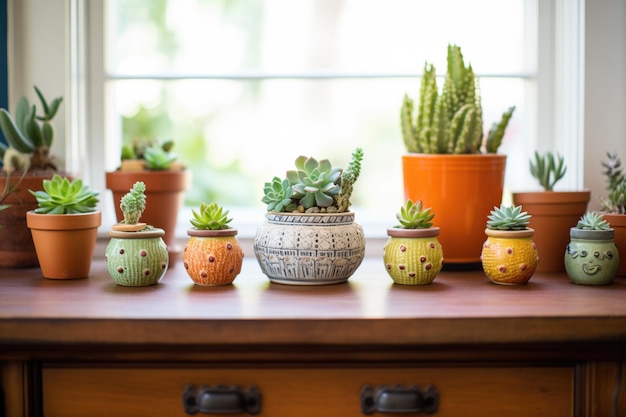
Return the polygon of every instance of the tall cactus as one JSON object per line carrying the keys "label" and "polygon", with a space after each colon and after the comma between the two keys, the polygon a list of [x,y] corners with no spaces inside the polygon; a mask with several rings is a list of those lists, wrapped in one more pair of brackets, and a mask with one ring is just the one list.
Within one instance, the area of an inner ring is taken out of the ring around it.
{"label": "tall cactus", "polygon": [[[465,154],[480,153],[483,147],[483,116],[478,79],[470,64],[466,67],[460,47],[448,44],[447,57],[447,71],[441,93],[438,92],[435,67],[431,64],[425,63],[420,92],[420,100],[416,115],[414,113],[415,105],[412,99],[405,95],[401,111],[401,124],[404,141],[408,152]],[[487,152],[496,152],[500,144],[506,127],[514,109],[512,106],[503,116],[501,121],[495,124],[490,132],[488,144],[485,144]]]}

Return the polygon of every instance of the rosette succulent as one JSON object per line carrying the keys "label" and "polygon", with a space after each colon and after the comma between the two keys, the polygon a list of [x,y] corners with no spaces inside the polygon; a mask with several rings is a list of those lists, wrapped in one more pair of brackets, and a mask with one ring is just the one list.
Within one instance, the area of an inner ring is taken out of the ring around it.
{"label": "rosette succulent", "polygon": [[408,199],[405,205],[401,207],[400,211],[396,216],[400,223],[396,228],[411,229],[422,229],[431,227],[433,224],[431,221],[435,215],[431,212],[431,208],[422,209],[422,201],[420,200],[415,203],[410,199]]}
{"label": "rosette succulent", "polygon": [[610,226],[608,222],[603,219],[602,216],[595,212],[587,212],[581,217],[576,226],[577,229],[590,230],[609,230]]}
{"label": "rosette succulent", "polygon": [[121,198],[120,205],[121,211],[122,209],[124,220],[119,223],[126,224],[137,224],[146,206],[146,197],[144,193],[146,189],[145,184],[140,181],[133,184],[133,188]]}
{"label": "rosette succulent", "polygon": [[88,186],[84,185],[81,179],[78,178],[71,181],[67,178],[56,174],[50,179],[43,180],[43,191],[29,191],[37,200],[39,207],[35,209],[35,213],[46,214],[74,214],[91,212],[95,211],[96,206],[98,202],[98,193],[90,190]]}
{"label": "rosette succulent", "polygon": [[342,169],[337,167],[333,167],[328,159],[324,159],[319,161],[312,157],[299,156],[295,161],[296,169],[287,171],[287,178],[293,189],[293,193],[292,197],[298,199],[300,204],[306,209],[316,206],[321,207],[328,207],[333,204],[335,195],[339,194],[340,187],[337,183],[342,173]]}
{"label": "rosette succulent", "polygon": [[522,230],[527,229],[531,215],[525,212],[522,212],[522,206],[506,206],[502,205],[493,209],[488,217],[487,226],[488,229],[499,230]]}
{"label": "rosette succulent", "polygon": [[286,211],[292,211],[296,209],[296,205],[292,201],[291,196],[293,192],[289,180],[285,179],[281,180],[279,177],[274,177],[271,182],[266,182],[264,186],[264,195],[262,199],[263,203],[267,204],[267,210],[279,212]]}
{"label": "rosette succulent", "polygon": [[199,211],[192,210],[193,217],[190,221],[194,228],[201,230],[221,230],[230,228],[228,224],[233,220],[228,217],[229,210],[225,210],[215,202],[209,204],[201,203]]}

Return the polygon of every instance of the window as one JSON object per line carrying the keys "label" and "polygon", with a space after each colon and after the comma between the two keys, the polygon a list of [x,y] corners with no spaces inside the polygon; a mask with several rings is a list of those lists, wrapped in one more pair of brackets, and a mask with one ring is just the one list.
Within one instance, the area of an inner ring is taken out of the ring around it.
{"label": "window", "polygon": [[[185,1],[111,0],[101,3],[90,3],[91,105],[91,155],[106,154],[102,163],[95,157],[93,169],[114,169],[119,163],[120,144],[137,136],[175,140],[178,153],[193,171],[194,184],[186,199],[192,205],[215,198],[226,206],[245,206],[261,209],[262,183],[290,168],[296,155],[327,156],[334,165],[345,165],[353,148],[361,146],[366,152],[363,172],[354,196],[354,205],[368,209],[379,222],[388,224],[403,200],[400,157],[404,151],[398,122],[400,103],[405,92],[416,98],[424,61],[435,63],[439,73],[445,72],[445,48],[448,43],[458,43],[481,79],[485,130],[513,103],[517,107],[500,152],[510,155],[528,155],[536,148],[550,145],[541,139],[552,136],[553,125],[546,126],[538,109],[542,94],[554,94],[537,87],[545,73],[551,74],[553,61],[545,62],[538,40],[542,23],[549,22],[555,6],[534,0],[502,1],[334,0],[189,0]],[[507,187],[518,189],[529,183],[526,157],[515,157],[507,162]]]}

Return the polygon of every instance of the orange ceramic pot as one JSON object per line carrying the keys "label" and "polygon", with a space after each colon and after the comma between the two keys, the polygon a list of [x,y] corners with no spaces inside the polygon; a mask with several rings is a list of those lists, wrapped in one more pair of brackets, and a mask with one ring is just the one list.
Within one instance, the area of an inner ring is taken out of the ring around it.
{"label": "orange ceramic pot", "polygon": [[626,214],[603,213],[602,217],[611,225],[615,232],[614,237],[614,241],[620,256],[620,263],[617,275],[619,277],[626,277]]}
{"label": "orange ceramic pot", "polygon": [[101,211],[78,214],[39,214],[29,210],[26,214],[27,225],[31,232],[36,252],[43,276],[50,279],[67,279],[86,278],[89,274],[97,238],[98,227],[101,223]]}
{"label": "orange ceramic pot", "polygon": [[494,283],[502,285],[522,285],[528,282],[536,270],[538,259],[537,249],[532,239],[535,232],[531,227],[523,230],[498,230],[484,229],[487,237],[482,249],[481,258],[483,269],[488,278]]}
{"label": "orange ceramic pot", "polygon": [[187,233],[190,237],[183,253],[183,260],[185,269],[195,284],[200,285],[224,285],[231,284],[241,270],[244,254],[242,249],[236,237],[237,229],[209,230],[188,229]]}
{"label": "orange ceramic pot", "polygon": [[435,225],[441,229],[439,240],[445,253],[446,264],[464,264],[479,263],[484,234],[485,219],[494,207],[501,205],[506,161],[506,155],[488,154],[446,155],[438,154],[407,154],[402,156],[405,197],[414,201],[422,200],[425,207],[431,207],[433,212],[437,214],[433,220]]}
{"label": "orange ceramic pot", "polygon": [[537,268],[538,272],[565,272],[563,254],[570,240],[570,228],[575,226],[586,211],[590,196],[590,190],[581,191],[546,191],[513,193],[513,203],[517,206],[521,205],[526,212],[532,216],[528,225],[536,231],[533,237],[540,259]]}

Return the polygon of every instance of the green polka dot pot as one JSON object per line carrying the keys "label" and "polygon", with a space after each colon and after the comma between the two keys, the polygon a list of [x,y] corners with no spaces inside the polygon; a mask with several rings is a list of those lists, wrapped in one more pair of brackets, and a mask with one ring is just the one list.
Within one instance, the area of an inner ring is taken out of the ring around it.
{"label": "green polka dot pot", "polygon": [[618,272],[620,261],[618,250],[614,242],[614,229],[604,230],[589,230],[570,228],[570,240],[565,252],[564,259],[566,272],[571,281],[577,284],[588,285],[607,285],[612,283]]}
{"label": "green polka dot pot", "polygon": [[113,230],[109,231],[110,240],[105,253],[105,259],[108,271],[115,283],[121,286],[148,286],[157,284],[166,273],[169,263],[169,257],[166,244],[163,240],[164,230],[157,228],[149,228],[141,231],[125,231]]}
{"label": "green polka dot pot", "polygon": [[444,262],[442,246],[437,238],[440,230],[437,226],[425,229],[409,229],[391,228],[387,230],[389,238],[385,245],[383,258],[386,270],[395,283],[405,285],[427,285],[432,283],[441,270]]}

